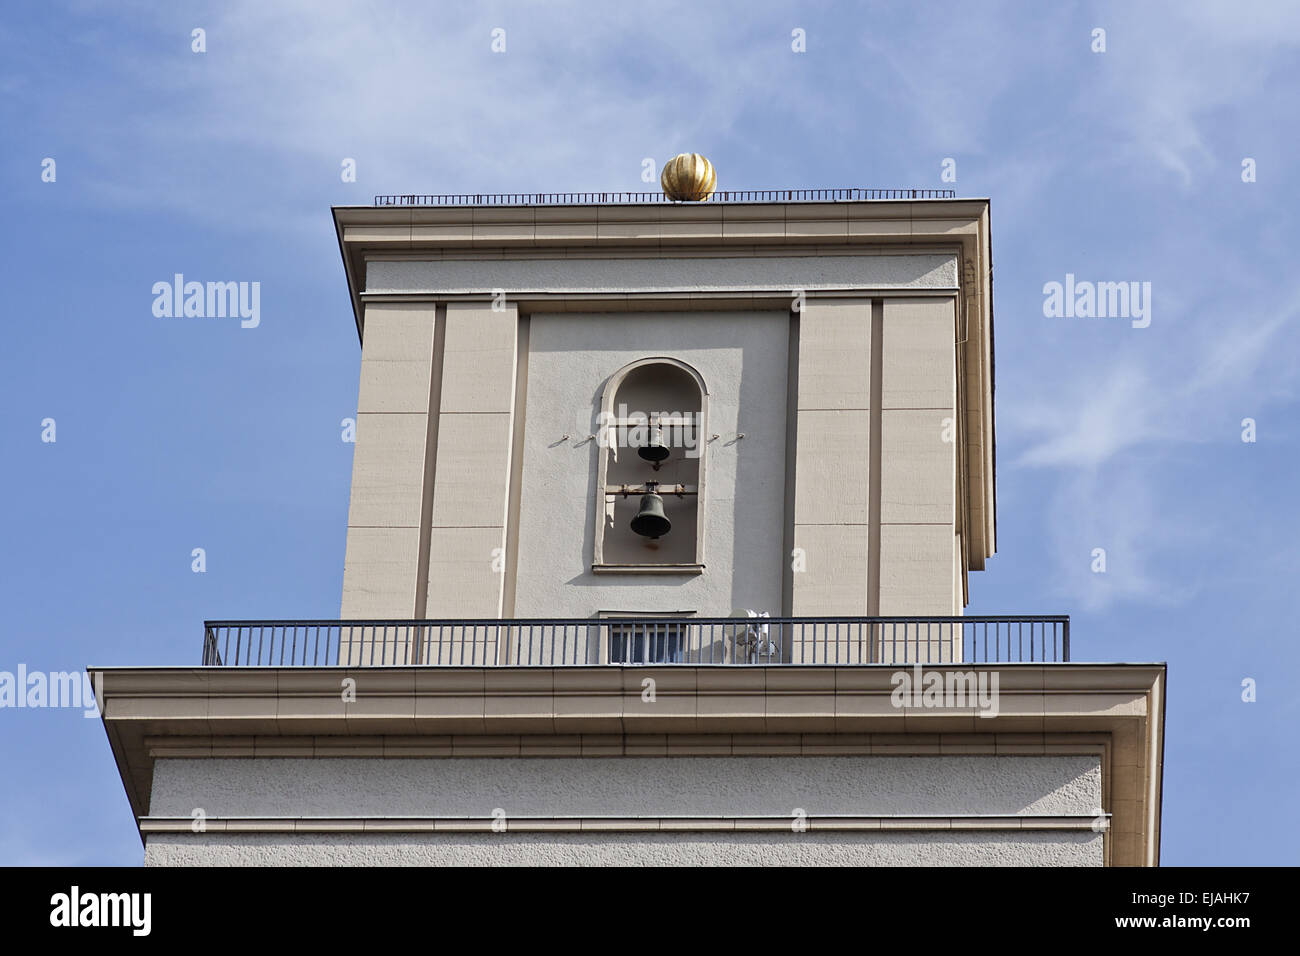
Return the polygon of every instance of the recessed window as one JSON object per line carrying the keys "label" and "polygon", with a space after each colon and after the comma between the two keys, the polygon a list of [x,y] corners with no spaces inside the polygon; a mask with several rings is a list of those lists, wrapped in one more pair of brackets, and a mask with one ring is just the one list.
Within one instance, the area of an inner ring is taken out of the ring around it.
{"label": "recessed window", "polygon": [[606,660],[612,664],[668,664],[686,662],[691,638],[691,627],[682,619],[692,616],[694,612],[681,611],[668,613],[601,612],[600,617],[610,622],[602,629],[606,632]]}
{"label": "recessed window", "polygon": [[599,460],[596,494],[596,523],[593,570],[600,572],[700,573],[704,566],[705,459],[708,443],[706,416],[707,392],[702,378],[694,368],[676,359],[661,356],[642,359],[614,372],[602,393],[598,424]]}
{"label": "recessed window", "polygon": [[674,623],[638,624],[631,623],[610,626],[609,663],[678,663],[682,661],[686,637],[684,625]]}

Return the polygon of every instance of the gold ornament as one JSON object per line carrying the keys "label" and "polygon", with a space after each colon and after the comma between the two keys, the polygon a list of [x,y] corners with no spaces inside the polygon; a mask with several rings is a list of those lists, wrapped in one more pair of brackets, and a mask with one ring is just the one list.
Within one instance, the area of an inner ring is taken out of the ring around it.
{"label": "gold ornament", "polygon": [[683,153],[666,162],[661,175],[661,185],[664,193],[669,199],[677,201],[704,201],[714,192],[716,185],[716,170],[707,158],[697,153]]}

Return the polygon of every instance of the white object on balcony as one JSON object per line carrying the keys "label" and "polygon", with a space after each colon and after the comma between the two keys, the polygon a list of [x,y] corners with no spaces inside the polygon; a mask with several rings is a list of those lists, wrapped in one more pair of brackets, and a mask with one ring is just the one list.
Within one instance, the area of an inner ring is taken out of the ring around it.
{"label": "white object on balcony", "polygon": [[[726,628],[735,648],[745,648],[751,660],[780,660],[780,646],[769,637],[770,624],[747,623],[742,625],[731,625]],[[748,620],[769,618],[768,612],[761,612],[750,609],[737,608],[732,611],[731,617]]]}

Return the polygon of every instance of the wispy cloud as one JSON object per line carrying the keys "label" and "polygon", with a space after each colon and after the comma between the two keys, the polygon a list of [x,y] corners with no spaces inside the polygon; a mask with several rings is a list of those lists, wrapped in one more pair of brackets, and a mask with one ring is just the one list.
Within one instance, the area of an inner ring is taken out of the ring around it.
{"label": "wispy cloud", "polygon": [[1080,89],[1073,102],[1074,111],[1103,125],[1110,133],[1096,138],[1095,149],[1133,177],[1155,179],[1163,169],[1175,173],[1182,185],[1190,187],[1221,161],[1210,131],[1227,120],[1245,102],[1266,98],[1275,78],[1300,46],[1300,6],[1268,3],[1227,4],[1210,0],[1194,0],[1176,4],[1099,4],[1090,11],[1095,26],[1107,29],[1107,53],[1098,59],[1097,83]]}
{"label": "wispy cloud", "polygon": [[[1148,330],[1111,329],[1112,336],[1148,336],[1149,347],[1128,349],[1119,360],[1104,351],[1059,369],[1053,386],[1040,382],[1036,401],[1003,406],[1000,417],[1002,444],[1015,450],[1008,467],[1053,472],[1053,502],[1045,517],[1054,546],[1059,581],[1069,582],[1068,596],[1093,609],[1125,598],[1165,603],[1189,597],[1196,589],[1177,553],[1209,548],[1233,537],[1233,517],[1188,501],[1198,487],[1202,496],[1220,458],[1247,452],[1240,439],[1240,420],[1249,417],[1267,421],[1274,441],[1285,438],[1273,412],[1292,397],[1300,372],[1300,352],[1292,345],[1300,325],[1299,286],[1277,306],[1266,305],[1269,294],[1261,291],[1253,302],[1213,300],[1180,324],[1186,335],[1157,337]],[[1104,577],[1087,574],[1087,555],[1092,547],[1105,547],[1123,557]]]}
{"label": "wispy cloud", "polygon": [[[1055,566],[1050,578],[1068,600],[1094,610],[1129,601],[1163,604],[1189,601],[1203,582],[1188,570],[1185,555],[1230,541],[1238,529],[1209,502],[1217,475],[1230,473],[1229,457],[1243,454],[1239,421],[1250,416],[1269,423],[1271,441],[1286,440],[1280,411],[1296,397],[1300,352],[1293,344],[1300,322],[1300,292],[1285,263],[1288,242],[1239,175],[1241,157],[1258,153],[1277,157],[1279,141],[1294,143],[1294,130],[1241,126],[1242,105],[1267,97],[1271,78],[1293,71],[1300,30],[1300,9],[1232,10],[1217,4],[1191,3],[1172,7],[1150,5],[1100,6],[1088,10],[1088,24],[1107,28],[1108,52],[1085,64],[1093,78],[1074,87],[1064,122],[1044,133],[1071,152],[1066,168],[1081,189],[1103,187],[1071,222],[1053,222],[1051,252],[1038,256],[1037,269],[1049,262],[1061,272],[1035,275],[1023,260],[1008,267],[1005,242],[1000,255],[999,433],[1002,468],[1033,472],[1051,488],[1043,517]],[[1061,279],[1067,270],[1089,279],[1153,281],[1155,315],[1152,328],[1138,331],[1123,321],[1042,318],[1038,291],[1043,281]],[[1050,209],[1062,184],[1047,179],[1038,192],[1022,190],[1015,228],[1038,229],[1033,204]],[[1091,573],[1091,548],[1107,547],[1110,567],[1104,576]],[[1008,325],[1005,305],[1009,279],[1019,308]],[[1131,217],[1140,195],[1150,218]]]}
{"label": "wispy cloud", "polygon": [[[60,115],[47,118],[94,147],[88,160],[96,198],[122,208],[171,210],[202,221],[228,223],[262,216],[273,191],[277,201],[261,226],[286,228],[286,201],[310,217],[328,202],[366,202],[375,192],[445,192],[643,189],[643,158],[654,159],[654,172],[674,152],[691,149],[709,152],[733,178],[741,172],[718,155],[749,140],[733,128],[755,98],[792,116],[818,101],[817,84],[790,67],[789,26],[740,5],[712,10],[685,3],[662,5],[650,15],[644,7],[553,2],[544,5],[484,4],[444,10],[380,0],[360,14],[354,4],[295,1],[271,4],[243,0],[185,11],[137,4],[136,40],[150,55],[132,57],[113,44],[77,44],[105,81],[103,94],[70,96]],[[344,157],[357,161],[358,183],[346,187],[338,177]],[[207,53],[190,52],[190,28],[205,29]],[[503,29],[504,52],[493,52],[493,29]],[[27,64],[42,82],[40,62]]]}

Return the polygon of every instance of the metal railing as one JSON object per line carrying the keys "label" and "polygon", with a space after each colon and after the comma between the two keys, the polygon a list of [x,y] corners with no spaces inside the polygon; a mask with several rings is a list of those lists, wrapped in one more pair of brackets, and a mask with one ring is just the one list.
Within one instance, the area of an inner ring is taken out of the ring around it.
{"label": "metal railing", "polygon": [[[671,200],[660,191],[648,192],[567,192],[456,194],[388,194],[374,196],[374,206],[493,206],[572,205],[662,203],[688,205],[696,203]],[[713,193],[705,202],[719,203],[738,202],[804,202],[938,199],[955,199],[955,190],[930,188],[850,188],[831,188],[721,191]]]}
{"label": "metal railing", "polygon": [[415,620],[206,621],[202,664],[214,666],[447,666],[740,665],[832,665],[1069,662],[1069,616],[982,616],[974,617],[675,618]]}

